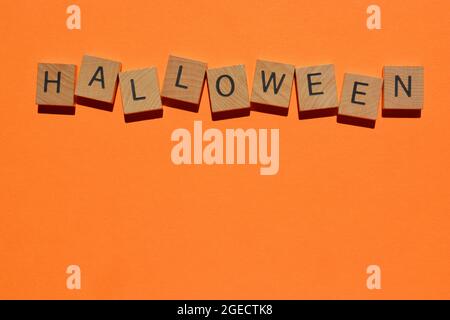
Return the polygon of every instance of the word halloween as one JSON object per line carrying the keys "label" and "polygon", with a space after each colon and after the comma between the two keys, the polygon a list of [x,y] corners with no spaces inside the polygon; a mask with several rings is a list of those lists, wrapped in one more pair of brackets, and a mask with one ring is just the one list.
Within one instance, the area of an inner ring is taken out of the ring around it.
{"label": "word halloween", "polygon": [[287,115],[291,97],[292,85],[295,80],[298,102],[299,115],[306,118],[327,115],[337,115],[343,119],[349,118],[375,122],[378,115],[378,106],[383,89],[383,116],[406,116],[420,113],[423,107],[424,87],[424,68],[420,66],[384,66],[382,78],[345,73],[340,102],[338,102],[334,65],[321,65],[296,68],[289,64],[257,60],[251,96],[249,97],[246,71],[244,65],[239,65],[208,69],[206,63],[184,58],[169,56],[163,87],[160,92],[156,67],[121,72],[121,62],[84,55],[75,89],[76,65],[38,63],[36,103],[49,109],[60,107],[76,108],[74,103],[112,110],[119,82],[120,86],[125,122],[158,117],[162,117],[164,105],[192,111],[198,111],[205,80],[208,86],[212,116],[213,120],[249,115],[251,109],[281,115]]}

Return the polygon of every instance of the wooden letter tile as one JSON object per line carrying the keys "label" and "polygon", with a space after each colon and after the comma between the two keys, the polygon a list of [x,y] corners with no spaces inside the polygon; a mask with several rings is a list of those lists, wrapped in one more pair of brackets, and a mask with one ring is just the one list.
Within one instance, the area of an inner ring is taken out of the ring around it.
{"label": "wooden letter tile", "polygon": [[67,106],[74,107],[75,105],[74,99],[75,85],[76,66],[69,64],[55,64],[39,63],[38,65],[36,99],[36,104],[46,106]]}
{"label": "wooden letter tile", "polygon": [[198,111],[206,74],[207,64],[203,62],[173,56],[169,56],[165,77],[161,94],[163,102],[167,106],[179,108],[191,111]]}
{"label": "wooden letter tile", "polygon": [[408,115],[413,116],[420,116],[421,109],[423,108],[424,96],[424,68],[421,66],[385,66],[383,72],[384,83],[383,100],[383,116],[403,116],[408,117]]}
{"label": "wooden letter tile", "polygon": [[157,74],[157,69],[153,67],[144,69],[121,72],[119,75],[122,100],[124,115],[127,122],[137,118],[140,120],[159,117],[162,117],[162,105],[160,96],[160,92]]}
{"label": "wooden letter tile", "polygon": [[217,120],[236,117],[245,116],[250,114],[250,103],[248,93],[248,89],[246,73],[244,65],[235,65],[237,66],[232,66],[210,69],[207,72],[209,95],[213,120]]}
{"label": "wooden letter tile", "polygon": [[382,79],[363,75],[349,74],[345,74],[339,108],[338,116],[341,116],[341,121],[338,122],[346,122],[344,119],[348,119],[347,117],[365,120],[372,126],[377,118],[378,112],[378,107],[381,94],[382,84]]}
{"label": "wooden letter tile", "polygon": [[118,75],[121,69],[121,63],[119,62],[109,60],[85,55],[83,57],[76,89],[77,102],[84,105],[106,109],[111,111],[114,103],[117,86]]}
{"label": "wooden letter tile", "polygon": [[257,60],[256,63],[251,99],[252,108],[258,111],[283,115],[287,115],[290,102],[294,72],[294,67],[293,65],[267,61]]}
{"label": "wooden letter tile", "polygon": [[299,114],[301,118],[317,117],[331,115],[336,115],[338,104],[335,71],[334,65],[329,64],[327,65],[322,65],[296,68],[296,78],[298,102]]}

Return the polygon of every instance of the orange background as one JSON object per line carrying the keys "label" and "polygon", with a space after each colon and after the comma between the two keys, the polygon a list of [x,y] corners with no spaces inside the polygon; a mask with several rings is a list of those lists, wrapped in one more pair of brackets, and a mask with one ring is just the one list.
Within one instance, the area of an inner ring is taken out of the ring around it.
{"label": "orange background", "polygon": [[[58,298],[241,299],[366,298],[450,298],[449,198],[450,164],[449,37],[449,1],[375,1],[382,9],[382,30],[370,31],[366,28],[366,8],[373,1],[262,1],[75,1],[82,9],[82,31],[66,29],[66,9],[73,1],[2,1],[0,21],[2,72],[1,76],[0,239],[0,298]],[[255,60],[259,58],[301,65],[335,63],[339,94],[344,71],[380,76],[384,65],[423,65],[425,69],[425,106],[420,119],[379,118],[375,130],[336,123],[335,117],[299,121],[294,92],[288,117],[252,112],[250,117],[212,122],[206,90],[198,114],[165,107],[164,118],[125,124],[119,94],[113,113],[79,105],[74,116],[38,114],[35,99],[37,62],[80,63],[83,53],[122,61],[124,70],[156,65],[161,83],[169,53],[208,62],[210,67],[245,63],[251,89]],[[170,159],[170,135],[175,128],[192,128],[194,120],[203,119],[203,128],[280,128],[280,172],[275,176],[259,176],[259,166],[174,166]],[[66,290],[67,265],[79,264],[82,271],[82,291]],[[366,266],[376,264],[382,268],[382,291],[366,289]]]}

